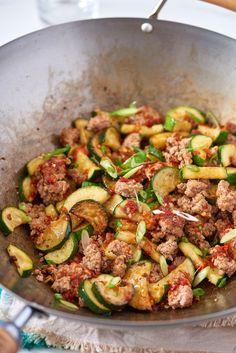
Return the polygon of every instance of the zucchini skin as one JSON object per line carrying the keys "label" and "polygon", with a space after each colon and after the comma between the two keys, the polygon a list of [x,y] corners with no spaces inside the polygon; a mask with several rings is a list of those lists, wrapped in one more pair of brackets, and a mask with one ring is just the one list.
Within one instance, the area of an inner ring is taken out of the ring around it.
{"label": "zucchini skin", "polygon": [[110,148],[114,151],[118,151],[121,146],[120,139],[120,135],[118,131],[115,127],[108,127],[101,132],[99,136],[99,140],[100,144],[102,144]]}
{"label": "zucchini skin", "polygon": [[[22,210],[20,210],[15,207],[4,207],[6,208],[2,209],[0,216],[0,230],[2,231],[5,236],[7,236],[13,232],[15,228],[23,224],[25,224],[32,220],[31,219],[31,218],[25,214]],[[10,223],[11,221],[4,219],[8,216],[4,214],[7,213],[12,216],[13,220],[14,218],[14,213],[17,213],[18,222],[13,226],[15,227],[11,227]]]}
{"label": "zucchini skin", "polygon": [[11,258],[12,258],[14,263],[15,263],[17,270],[20,276],[23,278],[29,277],[33,269],[33,263],[30,257],[22,250],[15,246],[11,244],[7,247],[7,251],[10,257]]}

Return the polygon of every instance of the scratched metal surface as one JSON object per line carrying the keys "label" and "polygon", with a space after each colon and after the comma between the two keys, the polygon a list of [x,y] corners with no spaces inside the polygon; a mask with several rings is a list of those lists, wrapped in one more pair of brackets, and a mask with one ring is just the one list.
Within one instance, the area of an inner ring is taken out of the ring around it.
{"label": "scratched metal surface", "polygon": [[[153,25],[153,33],[143,33],[140,29],[143,19],[110,19],[70,23],[49,28],[14,41],[0,49],[0,158],[0,207],[17,204],[16,189],[20,169],[30,158],[55,147],[60,130],[79,116],[87,116],[94,108],[111,109],[126,105],[135,99],[139,104],[148,103],[164,112],[169,107],[179,104],[192,104],[204,110],[211,110],[222,119],[232,119],[236,117],[236,42],[228,38],[207,31],[184,25],[167,22],[148,21]],[[84,309],[74,314],[56,306],[50,288],[37,282],[34,278],[20,279],[13,266],[9,264],[5,248],[10,243],[20,245],[37,261],[37,256],[28,237],[27,226],[6,238],[0,233],[0,283],[16,294],[52,313],[70,318],[87,321],[102,325],[167,325],[191,322],[221,315],[236,311],[236,280],[231,280],[225,289],[208,288],[208,295],[198,303],[185,310],[153,313],[141,313],[130,311],[115,313],[111,318],[101,318]]]}

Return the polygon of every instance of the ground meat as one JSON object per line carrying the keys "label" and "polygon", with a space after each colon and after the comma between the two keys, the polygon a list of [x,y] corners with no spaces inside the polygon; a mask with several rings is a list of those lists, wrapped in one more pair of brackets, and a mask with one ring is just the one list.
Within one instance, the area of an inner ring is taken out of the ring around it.
{"label": "ground meat", "polygon": [[159,242],[167,235],[159,229],[161,228],[157,228],[157,229],[150,231],[149,235],[150,233],[150,236],[155,240],[153,241]]}
{"label": "ground meat", "polygon": [[176,267],[178,266],[185,261],[186,257],[185,259],[185,256],[177,256],[174,260],[172,264],[173,265]]}
{"label": "ground meat", "polygon": [[213,265],[217,267],[222,275],[226,273],[229,277],[233,275],[236,271],[236,261],[232,258],[230,256],[229,246],[228,245],[222,246],[216,245],[215,247],[210,250],[211,258]]}
{"label": "ground meat", "polygon": [[37,189],[43,201],[46,205],[60,201],[64,199],[70,192],[70,183],[66,179],[66,166],[70,164],[70,160],[64,156],[53,156],[41,165],[36,175],[37,185]]}
{"label": "ground meat", "polygon": [[118,180],[115,185],[115,193],[123,196],[127,198],[131,198],[135,197],[136,194],[143,189],[143,185],[140,183],[132,179],[128,179],[124,181],[121,179],[122,180]]}
{"label": "ground meat", "polygon": [[226,218],[226,219],[219,218],[215,223],[215,226],[217,230],[218,235],[220,239],[230,230],[234,228],[234,226],[230,221],[230,220]]}
{"label": "ground meat", "polygon": [[229,134],[227,137],[226,141],[224,142],[227,143],[236,143],[236,136],[232,134]]}
{"label": "ground meat", "polygon": [[203,236],[207,237],[208,238],[213,236],[216,232],[216,228],[215,223],[213,219],[209,219],[207,222],[202,225],[202,232]]}
{"label": "ground meat", "polygon": [[218,185],[216,193],[217,199],[217,205],[221,211],[227,211],[231,212],[235,209],[236,205],[236,190],[233,190],[228,182],[224,180],[221,180]]}
{"label": "ground meat", "polygon": [[149,281],[150,283],[154,283],[158,282],[162,277],[163,279],[163,275],[161,269],[160,270],[160,265],[156,263],[153,263],[152,266],[151,271],[149,277]]}
{"label": "ground meat", "polygon": [[174,166],[178,166],[180,168],[186,165],[191,164],[192,164],[192,153],[188,151],[186,147],[187,147],[189,143],[189,139],[185,138],[181,139],[181,137],[179,134],[175,134],[175,135],[168,138],[166,144],[166,151],[164,152],[163,153],[165,157],[167,163]]}
{"label": "ground meat", "polygon": [[231,240],[228,244],[229,248],[229,250],[228,251],[231,258],[235,261],[236,261],[236,239]]}
{"label": "ground meat", "polygon": [[154,124],[158,124],[161,122],[161,118],[160,113],[151,107],[147,105],[143,105],[145,106],[140,107],[138,111],[139,112],[134,115],[130,116],[127,120],[127,122],[131,124],[144,125],[150,127]]}
{"label": "ground meat", "polygon": [[172,215],[174,216],[165,217],[161,218],[159,222],[160,228],[161,226],[161,231],[165,236],[170,237],[181,238],[184,234],[183,229],[185,224],[185,220],[182,218]]}
{"label": "ground meat", "polygon": [[31,231],[30,233],[32,240],[36,245],[40,245],[43,239],[43,233],[44,231],[52,221],[56,219],[46,215],[45,210],[45,206],[41,204],[42,205],[33,205],[29,203],[25,203],[24,206],[24,210],[28,216],[29,216],[33,219],[29,222],[30,229]]}
{"label": "ground meat", "polygon": [[78,142],[80,134],[79,135],[79,130],[75,128],[64,128],[61,133],[60,137],[60,141],[61,145],[65,145],[67,144],[71,145]]}
{"label": "ground meat", "polygon": [[176,255],[178,250],[178,246],[176,240],[172,239],[169,239],[169,240],[160,244],[157,248],[164,257],[169,260],[173,261],[173,260]]}
{"label": "ground meat", "polygon": [[229,122],[226,123],[224,127],[224,128],[230,132],[230,133],[235,134],[236,134],[236,124],[233,123],[229,121]]}
{"label": "ground meat", "polygon": [[110,250],[115,256],[123,255],[125,256],[125,260],[127,261],[132,258],[133,254],[133,253],[131,245],[126,243],[126,242],[119,240],[115,240],[110,243],[109,251]]}
{"label": "ground meat", "polygon": [[210,244],[205,239],[204,235],[203,235],[201,230],[199,230],[193,225],[190,225],[186,226],[186,231],[188,234],[188,238],[190,242],[194,244],[202,250],[211,248],[210,247]]}
{"label": "ground meat", "polygon": [[112,268],[112,275],[115,276],[124,277],[124,276],[126,272],[127,267],[126,256],[124,255],[120,255],[116,257],[117,258],[113,261]]}
{"label": "ground meat", "polygon": [[183,211],[190,214],[198,214],[202,216],[203,217],[209,218],[211,217],[212,207],[207,201],[204,196],[201,193],[196,195],[196,196],[192,198],[188,198],[187,196],[183,196],[177,200],[178,207]]}
{"label": "ground meat", "polygon": [[99,273],[101,272],[102,260],[102,256],[101,251],[96,243],[97,242],[91,241],[89,245],[84,249],[84,256],[82,260],[82,262],[83,266],[92,271]]}
{"label": "ground meat", "polygon": [[126,136],[124,140],[121,148],[130,148],[128,149],[140,148],[141,140],[141,138],[139,134],[137,133],[131,133],[127,137]]}
{"label": "ground meat", "polygon": [[232,213],[232,218],[234,226],[235,228],[236,226],[236,211],[235,209]]}
{"label": "ground meat", "polygon": [[184,193],[187,197],[191,198],[196,196],[196,195],[200,193],[204,196],[207,196],[207,192],[209,188],[210,184],[208,180],[200,180],[202,181],[196,180],[189,180],[186,184],[186,189]]}
{"label": "ground meat", "polygon": [[96,111],[97,115],[89,120],[87,127],[88,130],[96,131],[94,132],[100,131],[110,126],[111,126],[112,122],[109,113],[101,111]]}
{"label": "ground meat", "polygon": [[83,182],[87,180],[87,173],[80,173],[82,172],[78,170],[80,169],[74,168],[69,168],[67,171],[67,175],[73,179],[77,186],[81,185]]}
{"label": "ground meat", "polygon": [[191,286],[187,285],[179,285],[173,290],[168,292],[168,302],[169,306],[173,309],[182,308],[188,307],[192,305],[193,297],[192,289]]}

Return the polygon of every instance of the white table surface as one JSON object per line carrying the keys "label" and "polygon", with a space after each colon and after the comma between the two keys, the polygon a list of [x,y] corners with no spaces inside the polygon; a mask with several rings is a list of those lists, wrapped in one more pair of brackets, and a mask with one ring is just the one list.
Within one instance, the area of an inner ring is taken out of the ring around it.
{"label": "white table surface", "polygon": [[[202,2],[198,0],[169,0],[161,12],[160,19],[164,19],[193,25],[215,31],[236,39],[236,13],[208,4]],[[16,38],[26,34],[46,27],[47,25],[40,20],[37,9],[37,0],[0,0],[0,46]],[[100,0],[100,8],[99,17],[148,17],[158,1],[156,0]],[[48,353],[48,349],[39,353]]]}

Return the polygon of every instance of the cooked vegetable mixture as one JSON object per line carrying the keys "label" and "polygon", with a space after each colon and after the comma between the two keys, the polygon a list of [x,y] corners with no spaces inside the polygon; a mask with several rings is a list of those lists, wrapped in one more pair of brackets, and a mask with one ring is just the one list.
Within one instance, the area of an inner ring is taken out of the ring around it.
{"label": "cooked vegetable mixture", "polygon": [[129,107],[117,110],[112,113],[96,110],[90,119],[77,118],[73,128],[64,128],[60,137],[62,147],[52,152],[38,156],[26,164],[27,173],[19,181],[19,207],[7,207],[1,211],[0,228],[6,236],[23,224],[28,224],[32,243],[41,256],[41,267],[35,268],[28,254],[11,243],[7,249],[11,261],[15,263],[20,276],[25,277],[31,274],[39,281],[50,285],[55,294],[55,299],[73,311],[85,306],[97,314],[110,314],[114,311],[126,309],[126,305],[138,310],[150,311],[165,308],[175,309],[189,307],[205,293],[201,285],[203,281],[209,281],[213,286],[223,287],[236,270],[236,126],[231,123],[221,126],[212,113],[205,114],[191,106],[179,106],[168,111],[165,117],[148,105],[138,107],[133,102]]}

